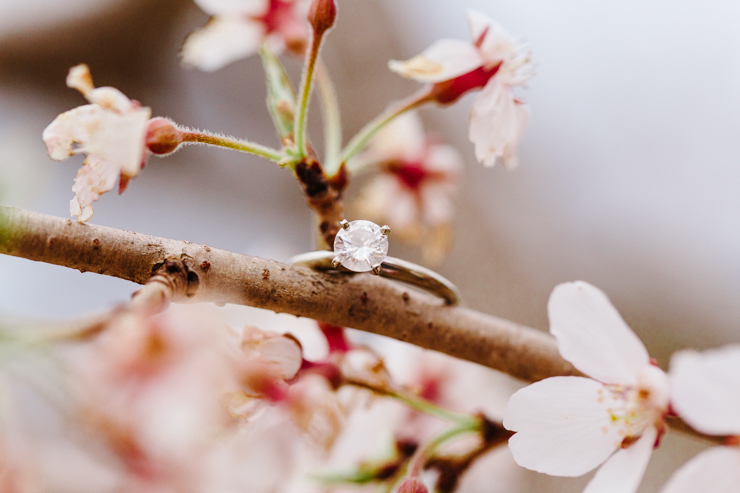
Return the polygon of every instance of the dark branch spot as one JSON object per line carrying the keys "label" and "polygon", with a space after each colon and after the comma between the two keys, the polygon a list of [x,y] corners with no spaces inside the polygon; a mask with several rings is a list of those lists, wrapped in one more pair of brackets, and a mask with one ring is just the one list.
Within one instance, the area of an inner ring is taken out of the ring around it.
{"label": "dark branch spot", "polygon": [[93,249],[97,250],[100,246],[101,243],[99,239],[98,238],[94,238],[92,241],[92,243]]}
{"label": "dark branch spot", "polygon": [[270,277],[270,273],[269,269],[263,269],[262,274],[263,281],[264,280],[268,280]]}

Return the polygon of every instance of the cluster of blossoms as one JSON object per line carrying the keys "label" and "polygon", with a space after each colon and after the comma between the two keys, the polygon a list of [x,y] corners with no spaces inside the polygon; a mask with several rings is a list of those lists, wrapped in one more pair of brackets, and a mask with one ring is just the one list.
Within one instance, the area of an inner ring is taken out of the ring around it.
{"label": "cluster of blossoms", "polygon": [[[606,491],[632,493],[638,488],[653,450],[666,430],[666,417],[677,415],[698,431],[711,435],[737,437],[739,432],[740,348],[733,347],[701,354],[691,351],[680,352],[673,357],[668,375],[653,362],[642,343],[626,324],[603,292],[583,281],[556,286],[548,304],[551,332],[556,338],[561,356],[588,377],[557,377],[545,379],[516,392],[511,398],[504,416],[504,426],[517,433],[508,442],[516,463],[526,468],[556,476],[579,476],[601,466],[584,491],[590,493]],[[727,447],[704,452],[678,471],[664,488],[663,493],[689,492],[712,486],[708,491],[736,491],[740,486],[740,474],[715,474],[719,466],[714,461],[737,464],[740,457],[737,438],[728,438]]]}

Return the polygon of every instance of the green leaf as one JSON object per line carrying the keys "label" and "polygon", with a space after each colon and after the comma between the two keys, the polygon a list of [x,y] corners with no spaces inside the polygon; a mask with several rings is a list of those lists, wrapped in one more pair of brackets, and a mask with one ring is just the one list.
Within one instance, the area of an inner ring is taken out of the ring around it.
{"label": "green leaf", "polygon": [[294,141],[294,117],[296,105],[296,96],[295,91],[279,59],[264,43],[259,49],[266,75],[268,93],[267,100],[267,105],[276,128],[285,146],[291,146]]}

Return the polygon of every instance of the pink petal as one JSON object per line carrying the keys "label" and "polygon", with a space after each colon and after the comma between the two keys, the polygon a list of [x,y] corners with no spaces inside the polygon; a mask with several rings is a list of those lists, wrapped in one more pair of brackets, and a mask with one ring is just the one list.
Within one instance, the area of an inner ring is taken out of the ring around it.
{"label": "pink petal", "polygon": [[204,71],[215,71],[239,59],[248,57],[256,53],[265,34],[265,29],[262,23],[239,17],[215,17],[207,25],[191,34],[186,40],[181,53],[182,62],[187,66],[192,66]]}
{"label": "pink petal", "polygon": [[638,375],[645,366],[649,365],[649,355],[644,345],[626,324],[604,293],[597,288],[582,281],[558,285],[550,296],[548,307],[550,323],[550,332],[556,337],[561,355],[583,373],[601,382],[609,384],[636,385]]}
{"label": "pink petal", "polygon": [[431,83],[446,81],[473,71],[480,67],[483,62],[477,48],[468,42],[452,39],[444,39],[436,42],[419,55],[406,61],[389,61],[389,68],[400,75],[420,82]]}
{"label": "pink petal", "polygon": [[431,172],[444,174],[449,181],[455,181],[464,167],[463,163],[463,159],[459,152],[453,146],[447,145],[434,145],[429,148],[427,156],[425,160],[425,169]]}
{"label": "pink petal", "polygon": [[671,361],[670,375],[672,379],[672,403],[674,408],[682,418],[694,428],[705,433],[715,435],[740,435],[740,346],[734,345],[701,353],[693,351],[683,351],[674,355]]}
{"label": "pink petal", "polygon": [[72,189],[76,194],[74,199],[70,202],[70,214],[77,217],[78,222],[83,223],[87,221],[92,217],[93,213],[92,203],[98,200],[102,194],[109,191],[113,188],[120,173],[120,169],[105,162],[97,161],[88,158],[79,170],[75,179],[75,183]]}
{"label": "pink petal", "polygon": [[264,15],[269,9],[270,0],[195,0],[195,2],[202,10],[210,15],[230,15],[259,16]]}
{"label": "pink petal", "polygon": [[527,106],[517,101],[514,97],[509,86],[501,82],[500,78],[494,76],[486,85],[473,103],[469,136],[475,147],[476,159],[487,166],[494,166],[499,158],[506,167],[516,167],[515,151],[524,133],[529,116],[529,110]]}
{"label": "pink petal", "polygon": [[689,461],[674,473],[661,491],[661,493],[694,493],[698,492],[717,493],[737,493],[740,489],[740,449],[728,447],[714,447],[702,452]]}
{"label": "pink petal", "polygon": [[378,162],[394,160],[400,160],[415,161],[421,159],[425,149],[426,137],[421,119],[416,112],[409,112],[398,117],[379,131],[371,141],[368,150],[368,158]]}
{"label": "pink petal", "polygon": [[266,362],[273,365],[277,372],[279,377],[283,379],[291,379],[296,375],[302,364],[303,359],[301,347],[295,340],[283,336],[267,338],[259,344],[259,350],[261,359]]}
{"label": "pink petal", "polygon": [[452,221],[454,214],[454,207],[452,197],[455,191],[455,187],[444,183],[427,182],[420,190],[422,199],[423,209],[424,223],[433,227],[443,225]]}
{"label": "pink petal", "polygon": [[517,432],[509,441],[509,446],[515,460],[519,465],[536,471],[559,476],[580,476],[600,465],[619,447],[622,441],[618,426],[613,423],[608,407],[615,405],[611,398],[603,398],[608,391],[599,382],[583,377],[554,377],[535,383],[516,392],[511,398],[505,411],[503,424],[507,429]]}
{"label": "pink petal", "polygon": [[657,436],[657,430],[651,426],[643,434],[639,440],[627,448],[619,450],[603,464],[594,477],[588,484],[583,493],[632,493],[636,492],[643,477],[652,453]]}

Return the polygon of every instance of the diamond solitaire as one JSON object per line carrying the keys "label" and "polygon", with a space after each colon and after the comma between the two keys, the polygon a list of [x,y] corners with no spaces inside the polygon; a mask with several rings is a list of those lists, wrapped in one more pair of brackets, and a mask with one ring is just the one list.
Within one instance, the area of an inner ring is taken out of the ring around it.
{"label": "diamond solitaire", "polygon": [[337,233],[334,244],[335,257],[332,263],[336,268],[339,264],[352,271],[357,272],[365,272],[372,271],[376,274],[381,274],[381,265],[386,257],[388,250],[388,235],[391,229],[387,226],[380,227],[371,221],[361,220],[349,222],[344,219],[341,223],[342,229]]}

